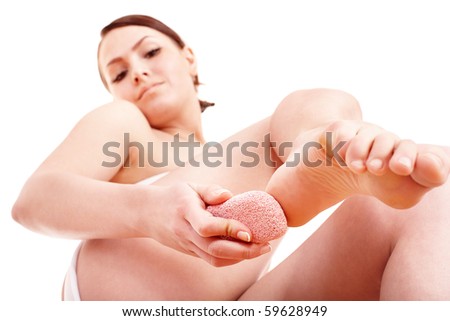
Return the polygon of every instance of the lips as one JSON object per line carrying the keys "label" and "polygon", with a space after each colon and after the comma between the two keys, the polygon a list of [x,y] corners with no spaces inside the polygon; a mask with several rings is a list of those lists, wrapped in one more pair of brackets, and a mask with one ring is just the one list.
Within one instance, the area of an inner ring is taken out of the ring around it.
{"label": "lips", "polygon": [[137,100],[143,99],[142,98],[146,93],[150,91],[155,87],[161,84],[162,83],[156,83],[154,84],[142,87],[140,91],[139,90],[138,98]]}

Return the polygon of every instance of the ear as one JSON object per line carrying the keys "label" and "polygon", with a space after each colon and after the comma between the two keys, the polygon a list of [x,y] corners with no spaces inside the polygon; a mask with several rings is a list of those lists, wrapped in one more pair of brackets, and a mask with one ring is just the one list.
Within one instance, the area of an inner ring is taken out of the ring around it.
{"label": "ear", "polygon": [[197,75],[197,61],[192,49],[190,47],[186,46],[182,49],[183,53],[183,54],[189,65],[189,68],[190,74],[193,78],[194,77]]}

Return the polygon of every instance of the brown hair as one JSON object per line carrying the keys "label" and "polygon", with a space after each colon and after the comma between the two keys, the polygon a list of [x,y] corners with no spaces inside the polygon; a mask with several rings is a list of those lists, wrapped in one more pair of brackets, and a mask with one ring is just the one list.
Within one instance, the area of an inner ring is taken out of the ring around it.
{"label": "brown hair", "polygon": [[[105,37],[109,32],[115,29],[122,27],[135,25],[140,26],[144,26],[158,31],[162,33],[172,39],[179,48],[182,49],[185,47],[185,43],[177,33],[166,25],[160,21],[156,19],[149,16],[141,15],[128,15],[117,19],[113,21],[101,30],[101,38]],[[210,102],[199,100],[200,106],[202,112],[207,108],[215,104]],[[201,84],[199,81],[198,74],[193,79],[195,87]],[[103,76],[99,67],[100,75],[102,81],[106,88],[108,88],[106,81]]]}

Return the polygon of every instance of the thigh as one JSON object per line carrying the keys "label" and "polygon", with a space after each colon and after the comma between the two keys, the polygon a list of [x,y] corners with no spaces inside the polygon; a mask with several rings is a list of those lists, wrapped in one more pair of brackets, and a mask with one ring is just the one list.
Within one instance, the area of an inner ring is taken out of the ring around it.
{"label": "thigh", "polygon": [[397,237],[397,232],[405,217],[393,214],[391,209],[372,197],[362,196],[355,196],[344,201],[330,217],[295,251],[284,261],[250,288],[240,299],[245,300],[379,300],[381,283],[383,272]]}
{"label": "thigh", "polygon": [[95,240],[87,241],[80,250],[77,268],[78,284],[81,300],[225,300],[236,300],[251,284],[255,282],[267,264],[268,256],[263,256],[251,261],[244,261],[235,265],[224,268],[216,268],[199,259],[181,253],[163,246],[150,239],[125,239],[123,240]]}
{"label": "thigh", "polygon": [[450,300],[450,221],[450,180],[443,185],[428,192],[416,206],[401,210],[391,208],[372,197],[358,196],[347,199],[312,236],[301,245],[292,255],[250,288],[240,299],[253,300],[376,300],[380,299],[401,300]]}
{"label": "thigh", "polygon": [[398,214],[406,216],[399,235],[383,275],[381,291],[381,298],[388,300],[450,300],[450,197],[450,180],[446,184],[429,192],[419,204],[412,208]]}

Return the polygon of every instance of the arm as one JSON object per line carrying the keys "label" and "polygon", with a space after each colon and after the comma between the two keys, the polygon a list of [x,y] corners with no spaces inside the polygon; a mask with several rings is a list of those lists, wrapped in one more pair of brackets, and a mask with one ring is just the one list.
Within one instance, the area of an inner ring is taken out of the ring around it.
{"label": "arm", "polygon": [[103,154],[103,145],[107,142],[121,142],[126,131],[132,139],[138,141],[144,137],[152,138],[153,133],[138,110],[131,104],[124,102],[115,102],[98,108],[87,115],[78,123],[68,136],[43,163],[28,180],[13,208],[13,218],[31,230],[56,236],[83,239],[139,236],[135,227],[138,222],[136,215],[139,206],[138,197],[145,199],[151,198],[158,192],[151,188],[149,192],[138,185],[116,184],[108,182],[121,168],[126,157],[122,148],[117,149],[121,162],[113,167],[102,166],[102,162],[110,160]]}
{"label": "arm", "polygon": [[27,182],[13,208],[13,216],[21,224],[33,231],[59,237],[78,239],[114,238],[135,237],[143,236],[141,231],[137,229],[139,220],[137,216],[143,199],[146,199],[154,205],[160,192],[158,188],[150,187],[144,188],[138,185],[111,183],[82,176],[69,172],[53,170],[55,171],[37,171]]}
{"label": "arm", "polygon": [[[84,117],[55,151],[47,158],[26,183],[13,208],[13,218],[26,227],[34,231],[55,236],[78,239],[150,237],[165,245],[188,254],[198,256],[215,265],[226,265],[261,255],[264,244],[260,245],[226,241],[211,236],[226,235],[237,238],[240,231],[251,233],[247,227],[236,221],[216,218],[204,209],[205,203],[212,204],[223,202],[232,195],[228,192],[217,194],[221,189],[217,185],[190,185],[186,183],[175,183],[165,186],[151,186],[132,184],[121,184],[109,182],[123,166],[127,151],[118,150],[121,162],[114,167],[101,166],[103,161],[111,161],[103,154],[103,145],[107,142],[121,142],[125,133],[130,133],[130,141],[145,142],[157,140],[156,134],[149,126],[146,119],[135,106],[126,102],[115,102],[99,108]],[[219,253],[217,258],[213,251]]]}

